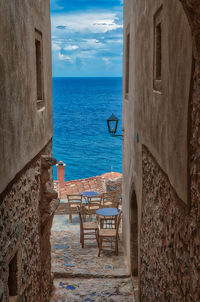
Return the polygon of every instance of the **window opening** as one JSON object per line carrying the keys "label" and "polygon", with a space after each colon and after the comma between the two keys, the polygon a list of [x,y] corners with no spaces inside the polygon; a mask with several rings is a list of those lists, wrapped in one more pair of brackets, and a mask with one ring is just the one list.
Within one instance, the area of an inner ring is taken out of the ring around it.
{"label": "window opening", "polygon": [[43,69],[42,44],[42,33],[37,30],[35,30],[35,44],[36,62],[36,77],[37,95],[37,101],[38,109],[39,109],[44,106],[44,100],[43,81]]}
{"label": "window opening", "polygon": [[129,68],[130,52],[130,33],[128,33],[126,37],[126,74],[125,89],[125,93],[128,94],[129,92]]}
{"label": "window opening", "polygon": [[162,41],[162,6],[156,13],[154,17],[154,81],[153,85],[155,90],[160,91],[161,91],[162,85]]}
{"label": "window opening", "polygon": [[156,26],[156,80],[161,80],[161,23]]}

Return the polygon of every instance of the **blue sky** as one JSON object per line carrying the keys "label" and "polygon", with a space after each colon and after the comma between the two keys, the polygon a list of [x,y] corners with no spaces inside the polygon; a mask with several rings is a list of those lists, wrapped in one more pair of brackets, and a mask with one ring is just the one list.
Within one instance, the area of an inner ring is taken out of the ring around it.
{"label": "blue sky", "polygon": [[52,46],[53,76],[60,77],[64,76],[69,77],[118,76],[122,76],[123,37],[123,0],[51,0]]}

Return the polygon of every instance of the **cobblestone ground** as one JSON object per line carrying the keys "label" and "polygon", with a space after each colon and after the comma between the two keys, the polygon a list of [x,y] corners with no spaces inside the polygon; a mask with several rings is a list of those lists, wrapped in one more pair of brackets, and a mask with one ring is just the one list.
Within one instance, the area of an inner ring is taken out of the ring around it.
{"label": "cobblestone ground", "polygon": [[96,241],[85,241],[85,246],[83,249],[80,244],[79,229],[79,222],[77,216],[73,216],[73,223],[71,224],[68,219],[68,215],[57,215],[54,219],[52,230],[51,243],[52,241],[52,270],[54,274],[54,290],[50,301],[53,302],[61,301],[62,302],[67,301],[71,302],[76,301],[123,301],[135,301],[133,292],[132,283],[127,273],[125,260],[123,253],[121,239],[119,245],[119,255],[117,256],[110,250],[103,250],[100,257],[98,257],[98,249]]}

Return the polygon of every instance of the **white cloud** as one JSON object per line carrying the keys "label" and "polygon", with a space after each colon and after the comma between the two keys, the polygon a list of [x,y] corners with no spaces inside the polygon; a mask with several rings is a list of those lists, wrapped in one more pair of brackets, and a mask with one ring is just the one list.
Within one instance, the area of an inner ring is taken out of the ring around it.
{"label": "white cloud", "polygon": [[121,39],[111,39],[109,40],[108,38],[106,42],[108,43],[115,44],[113,43],[119,44],[123,44],[123,40]]}
{"label": "white cloud", "polygon": [[[108,12],[95,13],[91,13],[87,12],[87,13],[76,14],[72,14],[52,15],[52,30],[54,34],[59,35],[64,33],[62,32],[71,32],[69,33],[77,32],[81,33],[85,32],[98,33],[105,33],[109,31],[119,29],[117,28],[122,28],[122,24],[117,24],[116,22],[118,19],[116,13]],[[62,26],[63,29],[56,28],[60,26]]]}
{"label": "white cloud", "polygon": [[54,39],[52,42],[52,50],[55,51],[62,51],[60,50],[69,51],[73,51],[78,50],[74,56],[78,57],[80,53],[80,56],[87,56],[87,54],[91,54],[90,55],[95,53],[99,50],[105,48],[105,44],[101,43],[99,40],[95,39],[86,39],[80,38],[80,40],[75,42],[77,44],[76,45],[71,43],[74,42],[70,39]]}
{"label": "white cloud", "polygon": [[54,41],[52,41],[52,50],[61,50],[61,48],[59,44],[60,43],[58,43]]}
{"label": "white cloud", "polygon": [[80,46],[74,45],[67,45],[62,49],[69,51],[77,50],[79,47]]}
{"label": "white cloud", "polygon": [[58,55],[59,60],[66,61],[67,61],[71,63],[73,63],[73,60],[70,56],[62,54],[59,52]]}
{"label": "white cloud", "polygon": [[112,64],[109,58],[105,57],[102,58],[102,59],[105,63],[107,65],[111,65]]}
{"label": "white cloud", "polygon": [[98,49],[104,46],[104,44],[102,44],[99,40],[95,39],[91,39],[87,38],[89,39],[81,39],[79,43],[79,46],[83,49]]}

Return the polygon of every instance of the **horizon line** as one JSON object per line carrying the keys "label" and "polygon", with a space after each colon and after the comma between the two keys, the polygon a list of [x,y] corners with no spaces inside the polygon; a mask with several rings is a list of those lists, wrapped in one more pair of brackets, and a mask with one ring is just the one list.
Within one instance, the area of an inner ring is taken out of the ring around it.
{"label": "horizon line", "polygon": [[52,76],[52,78],[123,78],[123,76]]}

